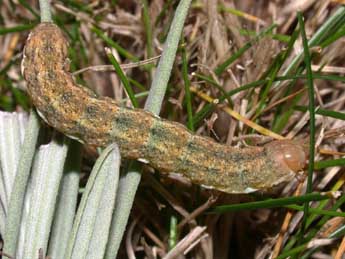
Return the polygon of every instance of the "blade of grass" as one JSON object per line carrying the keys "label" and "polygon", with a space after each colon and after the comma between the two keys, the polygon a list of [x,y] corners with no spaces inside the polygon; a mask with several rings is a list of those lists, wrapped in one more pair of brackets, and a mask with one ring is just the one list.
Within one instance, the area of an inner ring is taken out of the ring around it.
{"label": "blade of grass", "polygon": [[263,208],[272,208],[285,206],[293,204],[297,204],[306,202],[315,201],[327,200],[332,198],[336,195],[331,192],[321,193],[313,192],[315,193],[311,193],[299,196],[287,197],[286,198],[270,199],[266,200],[239,204],[227,205],[218,206],[208,213],[222,213],[238,211],[243,210],[251,210]]}
{"label": "blade of grass", "polygon": [[[190,88],[190,81],[188,77],[188,66],[187,53],[184,42],[183,44],[182,42],[181,50],[182,58],[182,74],[185,87],[185,100],[187,111],[188,120],[187,121],[187,127],[192,131],[194,131],[193,119],[192,102],[192,98]],[[184,37],[181,37],[183,41],[184,41]]]}
{"label": "blade of grass", "polygon": [[272,67],[270,72],[268,76],[268,81],[266,85],[261,89],[258,106],[255,113],[253,120],[254,120],[259,116],[266,105],[267,99],[269,92],[278,73],[283,63],[283,60],[277,64],[273,64],[275,65]]}
{"label": "blade of grass", "polygon": [[320,47],[324,48],[328,46],[337,40],[343,37],[344,35],[345,37],[345,26],[343,26],[338,29],[340,30],[338,30],[333,34],[328,37],[325,41],[320,44]]}
{"label": "blade of grass", "polygon": [[[309,47],[313,47],[318,45],[323,39],[327,39],[328,35],[329,36],[333,34],[328,32],[338,24],[342,22],[340,21],[344,18],[345,14],[345,6],[340,6],[336,12],[325,22],[322,25],[309,41],[308,44]],[[303,56],[303,51],[301,51],[290,63],[286,69],[284,71],[282,75],[284,76],[290,74],[295,68],[298,63],[299,63]]]}
{"label": "blade of grass", "polygon": [[325,160],[321,161],[317,161],[315,164],[315,169],[318,170],[330,167],[339,166],[345,166],[345,158],[341,158],[339,159]]}
{"label": "blade of grass", "polygon": [[148,4],[147,0],[141,0],[142,4],[142,10],[143,14],[142,17],[143,19],[146,36],[146,41],[147,57],[149,58],[153,56],[152,34],[152,30],[151,21],[148,8]]}
{"label": "blade of grass", "polygon": [[[258,87],[264,84],[268,80],[259,80],[241,86],[228,92],[227,91],[227,95],[223,95],[216,99],[219,100],[219,103],[223,102],[226,98],[228,95],[228,98],[233,95],[239,92],[249,89]],[[193,122],[194,126],[203,120],[212,110],[216,105],[213,103],[208,103],[210,104],[206,104],[199,112],[194,115]]]}
{"label": "blade of grass", "polygon": [[[341,212],[325,210],[314,208],[310,208],[309,211],[312,214],[320,215],[324,215],[336,217],[345,217],[345,213]],[[287,205],[283,207],[285,207],[291,209],[300,211],[304,211],[304,207],[303,206],[293,205]]]}
{"label": "blade of grass", "polygon": [[203,74],[194,73],[194,76],[200,79],[205,81],[210,84],[216,87],[223,95],[227,101],[228,101],[229,105],[233,106],[233,103],[231,99],[229,94],[227,94],[223,87],[220,85],[209,76],[201,75]]}
{"label": "blade of grass", "polygon": [[[328,221],[330,217],[328,216],[323,216],[317,223],[315,227],[309,231],[309,232],[305,239],[306,242],[312,239],[323,225]],[[290,238],[283,251],[284,252],[288,252],[296,243],[300,234],[301,230],[300,228],[295,235],[291,237]],[[332,205],[330,209],[327,210],[331,211],[335,211],[339,209],[345,202],[345,195],[341,195],[339,199]],[[343,175],[339,181],[335,184],[331,190],[333,192],[337,192],[343,185],[345,181],[345,175]],[[319,216],[315,214],[312,214],[308,219],[306,226],[309,227],[314,223],[314,220]],[[329,205],[329,200],[323,200],[325,201],[320,201],[318,206],[317,209],[321,209],[325,208],[328,203]]]}
{"label": "blade of grass", "polygon": [[[80,65],[84,60],[84,64],[88,62],[88,60],[85,48],[81,39],[80,30],[80,24],[76,23],[73,23],[69,30],[66,30],[71,40],[70,42],[71,48],[69,48],[69,56],[71,61],[69,65],[70,65],[71,70],[74,71],[80,69]],[[83,78],[76,74],[75,78],[77,83],[82,85],[86,85],[86,83]],[[63,28],[66,26],[62,23],[60,26]]]}
{"label": "blade of grass", "polygon": [[[343,186],[345,182],[345,175],[343,175],[334,185],[331,189],[332,192],[335,192],[341,189]],[[330,210],[337,210],[344,202],[345,204],[345,195],[342,195],[334,204],[331,208]],[[310,227],[315,219],[317,218],[315,217],[317,216],[313,215],[309,217],[307,223],[307,227]],[[326,201],[321,201],[317,207],[317,209],[323,209],[327,206],[328,202]]]}
{"label": "blade of grass", "polygon": [[77,1],[69,1],[65,4],[68,4],[68,6],[74,8],[72,9],[76,9],[80,12],[83,12],[89,15],[93,14],[92,10],[92,8],[93,10],[92,5],[88,5],[83,2]]}
{"label": "blade of grass", "polygon": [[[140,90],[143,91],[147,91],[147,88],[143,85],[137,81],[129,77],[127,77],[129,81],[132,85],[136,87]],[[139,94],[141,94],[140,92]],[[136,96],[137,98],[137,95]]]}
{"label": "blade of grass", "polygon": [[[311,67],[311,58],[307,39],[305,30],[304,19],[301,13],[299,11],[297,14],[298,22],[300,27],[303,45],[304,53],[304,61],[306,66],[309,103],[308,107],[309,109],[309,124],[310,128],[309,151],[309,155],[308,172],[306,194],[313,192],[312,191],[312,178],[314,170],[315,150],[315,111],[314,96],[314,92],[313,75]],[[303,235],[306,228],[306,223],[308,216],[309,206],[309,202],[306,202],[304,206],[304,211],[302,223],[301,227]]]}
{"label": "blade of grass", "polygon": [[[290,103],[278,106],[277,111],[274,118],[272,127],[273,131],[278,132],[278,133],[282,132],[285,127],[288,123],[290,118],[294,111],[294,107],[298,102],[303,95],[303,93],[300,93],[292,99]],[[286,96],[292,93],[293,89],[296,84],[298,79],[296,78],[295,78],[288,84],[285,91],[284,96]],[[304,68],[300,67],[297,69],[297,73],[302,73],[304,69]]]}
{"label": "blade of grass", "polygon": [[[267,75],[264,77],[269,80],[268,81],[265,86],[263,91],[261,91],[259,104],[257,110],[253,119],[254,120],[260,115],[262,111],[265,107],[266,102],[269,91],[273,85],[273,84],[277,77],[278,73],[285,62],[290,55],[293,49],[293,47],[297,39],[299,34],[299,30],[295,29],[293,33],[287,46],[286,50],[281,53],[279,53],[272,63],[272,64],[268,70]],[[285,96],[289,94],[288,92]]]}
{"label": "blade of grass", "polygon": [[169,240],[168,239],[169,246],[169,250],[170,250],[176,246],[178,237],[177,224],[177,217],[173,215],[170,218],[170,223]]}
{"label": "blade of grass", "polygon": [[[257,131],[264,135],[270,136],[277,139],[283,139],[285,138],[257,124],[243,116],[237,112],[233,110],[228,107],[222,107],[222,110],[229,114],[230,115],[237,120],[243,122],[244,124]],[[210,103],[214,103],[216,99],[213,99],[209,96],[200,91],[199,91],[194,88],[192,88],[193,92],[197,94],[198,96],[207,101]]]}
{"label": "blade of grass", "polygon": [[0,28],[0,35],[4,35],[9,33],[20,32],[30,30],[34,27],[36,26],[35,22],[34,24],[24,24],[11,27],[6,27]]}
{"label": "blade of grass", "polygon": [[[271,37],[273,38],[271,39],[277,40],[283,43],[289,43],[291,39],[291,36],[283,34],[271,33],[273,34],[266,34]],[[257,33],[256,31],[240,28],[238,30],[240,33],[240,35],[247,36],[249,36],[254,37]]]}
{"label": "blade of grass", "polygon": [[218,11],[223,12],[230,13],[239,17],[241,17],[250,21],[252,21],[258,23],[265,24],[265,22],[257,17],[241,11],[237,9],[228,7],[223,6],[225,5],[220,4],[219,6],[218,4]]}
{"label": "blade of grass", "polygon": [[[269,79],[264,79],[256,81],[255,81],[241,86],[226,93],[226,95],[223,95],[217,98],[219,101],[219,103],[223,102],[226,98],[226,97],[230,98],[233,95],[242,91],[247,90],[253,88],[259,87],[268,82]],[[194,115],[193,122],[194,126],[201,122],[212,110],[216,105],[214,104],[206,104],[199,112]],[[336,81],[345,82],[345,77],[338,76],[334,75],[328,75],[314,74],[314,79],[319,79]],[[276,77],[274,81],[277,82],[289,80],[304,79],[306,79],[306,75],[302,75],[298,74],[299,75],[289,75]],[[202,75],[206,78],[208,76]]]}
{"label": "blade of grass", "polygon": [[122,83],[131,101],[132,105],[136,108],[140,107],[136,98],[133,90],[127,78],[121,68],[115,57],[112,54],[110,49],[106,48],[105,50],[109,60],[114,67],[114,68]]}
{"label": "blade of grass", "polygon": [[163,19],[161,18],[165,17],[168,11],[168,7],[169,9],[172,4],[173,4],[174,0],[166,0],[168,1],[164,1],[164,4],[161,10],[156,19],[154,24],[156,25],[154,26],[158,26],[158,23]]}
{"label": "blade of grass", "polygon": [[[142,98],[148,96],[149,92],[147,91],[143,92],[140,93],[136,94],[135,95],[135,96],[138,100],[138,98]],[[125,98],[121,100],[120,103],[124,104],[128,101],[130,101],[130,100],[129,98]]]}
{"label": "blade of grass", "polygon": [[[332,216],[324,215],[318,222],[315,227],[310,230],[304,240],[305,244],[306,243],[313,239],[319,231],[321,227],[325,225],[330,218]],[[284,248],[283,252],[280,256],[280,258],[285,258],[289,256],[291,252],[294,254],[293,252],[298,246],[296,248],[292,248],[294,244],[298,241],[298,236],[301,231],[300,229],[297,234],[294,236],[290,238],[289,242],[285,248]],[[345,195],[341,195],[339,200],[337,200],[333,206],[328,210],[330,211],[335,211],[339,209],[345,202]],[[301,252],[305,250],[304,244],[300,246],[304,248],[303,249],[297,251]],[[313,218],[315,218],[319,215],[313,214]],[[320,201],[326,203],[329,201]]]}
{"label": "blade of grass", "polygon": [[301,245],[289,250],[289,251],[283,253],[274,259],[281,259],[288,258],[288,257],[296,255],[302,252],[306,249],[308,248],[308,244],[305,244]]}
{"label": "blade of grass", "polygon": [[[27,1],[23,0],[19,0],[18,2],[26,9],[34,16],[35,16],[36,19],[39,19],[40,17],[38,13],[31,7],[32,5],[33,4],[29,4]],[[42,13],[41,15],[41,21],[42,19]]]}
{"label": "blade of grass", "polygon": [[[331,239],[340,238],[344,238],[345,234],[345,225],[339,228],[334,232],[329,235],[328,236],[327,238]],[[307,259],[311,258],[313,253],[320,250],[320,247],[318,246],[310,249],[305,253],[301,257],[301,259]],[[336,258],[340,259],[341,255],[337,257],[336,256],[333,258]]]}
{"label": "blade of grass", "polygon": [[[341,120],[345,120],[345,113],[339,112],[336,111],[319,108],[315,111],[316,114],[325,116],[330,117]],[[308,107],[304,106],[295,106],[294,109],[299,111],[306,112],[308,109]]]}
{"label": "blade of grass", "polygon": [[92,27],[91,30],[92,31],[99,37],[103,40],[110,46],[117,50],[118,53],[122,56],[134,62],[138,62],[140,60],[136,56],[132,54],[125,49],[123,48],[117,43],[110,38],[105,35],[100,29],[96,27]]}
{"label": "blade of grass", "polygon": [[253,46],[255,42],[259,40],[261,38],[269,33],[271,33],[273,29],[277,26],[276,24],[272,24],[267,28],[262,31],[257,35],[250,41],[246,43],[245,44],[245,45],[238,50],[221,64],[217,67],[214,71],[217,76],[221,75],[232,63],[244,54],[247,50]]}

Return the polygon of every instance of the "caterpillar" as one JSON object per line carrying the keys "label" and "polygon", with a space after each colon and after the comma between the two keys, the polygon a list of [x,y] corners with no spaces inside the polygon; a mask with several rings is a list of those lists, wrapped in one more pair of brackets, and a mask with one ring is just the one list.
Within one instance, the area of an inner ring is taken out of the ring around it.
{"label": "caterpillar", "polygon": [[196,135],[187,130],[182,124],[165,120],[147,111],[119,106],[113,99],[106,97],[99,97],[90,90],[77,84],[68,70],[68,41],[59,27],[52,23],[41,23],[33,29],[28,38],[23,52],[22,73],[27,83],[28,94],[41,117],[49,125],[68,136],[88,144],[103,147],[114,142],[118,144],[122,157],[144,161],[154,168],[163,173],[176,172],[191,180],[195,184],[229,193],[246,193],[258,190],[266,190],[292,179],[297,171],[301,170],[305,165],[307,157],[303,147],[298,142],[291,140],[285,140],[273,141],[261,147],[253,147],[237,148],[218,143],[209,138]]}

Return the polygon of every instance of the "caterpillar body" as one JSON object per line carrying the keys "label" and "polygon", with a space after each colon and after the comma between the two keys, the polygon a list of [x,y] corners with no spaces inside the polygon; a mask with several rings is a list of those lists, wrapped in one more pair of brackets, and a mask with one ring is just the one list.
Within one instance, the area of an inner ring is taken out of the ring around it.
{"label": "caterpillar body", "polygon": [[306,161],[306,155],[301,145],[294,141],[285,140],[272,142],[262,147],[256,147],[236,148],[218,143],[209,138],[198,136],[190,132],[181,124],[162,119],[145,110],[122,107],[110,98],[96,96],[93,92],[75,83],[67,68],[68,42],[60,28],[52,23],[40,23],[30,34],[26,43],[22,65],[22,72],[27,83],[28,93],[41,117],[50,125],[59,131],[84,143],[103,147],[113,142],[118,144],[122,157],[147,161],[149,165],[163,173],[173,172],[180,173],[194,183],[229,193],[245,193],[257,190],[265,190],[292,179],[297,171],[301,170],[304,166]]}

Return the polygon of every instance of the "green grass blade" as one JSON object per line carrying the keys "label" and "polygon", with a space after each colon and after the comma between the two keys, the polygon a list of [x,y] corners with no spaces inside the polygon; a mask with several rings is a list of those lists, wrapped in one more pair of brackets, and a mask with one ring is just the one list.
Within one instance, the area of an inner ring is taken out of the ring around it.
{"label": "green grass blade", "polygon": [[[326,215],[325,215],[318,221],[315,227],[310,230],[305,238],[305,242],[307,242],[314,238],[316,234],[317,234],[319,230],[330,218],[330,216]],[[289,251],[295,245],[298,240],[298,238],[301,234],[301,229],[299,229],[295,235],[291,237],[290,237],[289,241],[285,247],[283,251],[284,253]],[[327,210],[332,211],[337,211],[345,202],[345,195],[341,195],[339,199],[335,201],[334,205],[332,205],[330,209]],[[313,224],[318,215],[314,214],[312,214],[308,219],[306,226],[309,227]],[[330,202],[327,200],[323,200],[322,202],[321,200],[317,209],[323,209]],[[335,188],[333,186],[332,190],[340,189],[340,185]],[[334,194],[337,191],[333,191]],[[334,196],[335,198],[338,196]]]}
{"label": "green grass blade", "polygon": [[[340,6],[336,12],[325,22],[322,25],[309,41],[308,44],[309,47],[312,47],[316,46],[321,43],[321,41],[329,36],[330,36],[329,31],[330,31],[339,23],[341,23],[341,21],[345,15],[345,6]],[[282,75],[287,75],[291,73],[292,72],[303,57],[303,52],[300,52],[291,62],[288,66],[284,71]]]}
{"label": "green grass blade", "polygon": [[153,50],[152,37],[153,39],[152,32],[151,20],[150,18],[148,4],[147,0],[141,0],[142,4],[143,19],[146,36],[146,41],[147,57],[149,58],[153,56]]}
{"label": "green grass blade", "polygon": [[[233,95],[242,91],[248,90],[248,89],[260,87],[268,82],[269,79],[264,79],[256,81],[255,81],[241,86],[226,93],[226,95],[222,95],[218,97],[219,103],[223,102],[226,98],[230,98]],[[193,122],[194,126],[201,122],[212,110],[216,105],[208,103],[197,113],[194,115]],[[333,75],[314,74],[314,78],[317,79],[329,80],[336,81],[345,82],[345,77]],[[298,75],[292,75],[280,76],[276,77],[274,81],[277,82],[289,80],[304,79],[306,79],[306,75],[296,74]],[[201,75],[204,79],[208,79],[210,78],[205,75]],[[209,82],[212,83],[212,81]]]}
{"label": "green grass blade", "polygon": [[6,27],[0,28],[0,35],[4,35],[9,33],[20,32],[30,30],[34,27],[35,27],[36,24],[21,24],[23,25],[19,25],[11,27]]}
{"label": "green grass blade", "polygon": [[40,17],[38,13],[32,8],[32,4],[27,2],[28,1],[22,0],[17,1],[26,9],[34,16],[37,18],[35,19],[39,19]]}
{"label": "green grass blade", "polygon": [[[230,97],[233,94],[229,95],[224,89],[223,86],[220,85],[209,76],[206,76],[201,74],[195,73],[194,76],[214,86],[220,91],[231,106],[233,106],[233,103]],[[224,101],[223,99],[222,101]]]}
{"label": "green grass blade", "polygon": [[170,225],[169,238],[168,242],[169,246],[169,250],[170,250],[175,247],[178,241],[177,239],[178,239],[177,221],[177,217],[174,215],[173,214],[170,218]]}
{"label": "green grass blade", "polygon": [[139,107],[138,101],[137,101],[133,90],[127,78],[121,68],[115,57],[112,54],[110,50],[111,49],[106,49],[106,53],[108,57],[109,60],[114,67],[116,72],[120,79],[134,107],[137,108]]}
{"label": "green grass blade", "polygon": [[313,201],[318,201],[333,198],[333,195],[328,193],[318,193],[310,193],[305,195],[299,196],[290,197],[274,199],[268,199],[268,200],[252,202],[239,204],[218,206],[209,213],[222,213],[238,211],[243,210],[252,210],[262,208],[272,208],[285,206],[289,205]]}
{"label": "green grass blade", "polygon": [[315,164],[315,168],[316,170],[320,170],[325,168],[337,166],[345,166],[345,158],[341,158],[339,159],[325,160],[321,161],[317,161]]}
{"label": "green grass blade", "polygon": [[[193,119],[192,102],[192,98],[190,88],[190,81],[188,75],[188,67],[187,52],[185,46],[185,44],[182,44],[181,50],[182,58],[182,73],[185,89],[185,100],[187,111],[188,120],[187,121],[187,128],[191,130],[192,131],[194,131]],[[184,41],[183,37],[182,38]]]}
{"label": "green grass blade", "polygon": [[[339,112],[336,111],[319,108],[315,111],[316,114],[325,116],[330,117],[341,120],[345,120],[345,113]],[[308,107],[304,106],[295,106],[294,109],[299,111],[306,112],[308,109]]]}
{"label": "green grass blade", "polygon": [[[278,73],[285,62],[290,55],[293,50],[293,47],[297,39],[299,34],[299,30],[295,29],[291,36],[287,46],[286,50],[281,53],[279,53],[272,63],[271,68],[267,71],[269,71],[265,77],[268,81],[266,84],[266,86],[259,96],[261,96],[258,108],[256,112],[255,118],[256,118],[260,115],[266,104],[269,91],[272,87],[275,80],[276,81]],[[292,108],[290,112],[285,112],[280,116],[279,112],[275,113],[274,123],[278,118],[284,117],[287,119],[291,116],[292,112]],[[274,129],[275,122],[274,124],[273,122],[273,127],[272,127],[275,132],[281,132],[279,131]],[[278,112],[279,111],[281,107],[278,107]]]}
{"label": "green grass blade", "polygon": [[[268,36],[272,37],[272,39],[277,40],[283,43],[289,43],[291,39],[291,36],[283,34],[269,33]],[[254,37],[257,33],[256,31],[240,28],[238,30],[240,33],[240,35],[247,36],[249,36]]]}
{"label": "green grass blade", "polygon": [[107,43],[108,45],[117,50],[118,53],[122,56],[134,62],[138,62],[140,60],[136,56],[132,54],[122,47],[117,43],[110,38],[105,35],[100,29],[96,27],[92,27],[91,30],[92,31],[99,37]]}
{"label": "green grass blade", "polygon": [[338,29],[340,30],[337,30],[334,34],[330,35],[327,39],[320,44],[320,47],[324,48],[328,46],[339,39],[345,36],[345,26],[343,26]]}
{"label": "green grass blade", "polygon": [[[311,58],[307,39],[305,30],[304,21],[303,15],[299,11],[297,14],[299,26],[300,26],[304,52],[304,61],[306,66],[309,103],[309,127],[310,125],[309,154],[308,173],[306,193],[307,194],[312,192],[312,178],[314,170],[315,150],[315,111],[314,96],[314,92],[313,75],[311,67]],[[308,215],[309,207],[309,203],[307,202],[305,203],[303,219],[301,229],[302,229],[301,233],[303,233],[305,229]]]}
{"label": "green grass blade", "polygon": [[[309,210],[310,214],[323,215],[335,217],[345,217],[345,213],[341,212],[325,210],[314,208],[310,208]],[[293,205],[287,205],[283,207],[285,207],[291,209],[300,211],[304,211],[304,207],[303,206]]]}
{"label": "green grass blade", "polygon": [[[296,95],[292,100],[291,98],[290,103],[284,106],[279,106],[277,109],[280,111],[278,115],[276,115],[273,125],[272,129],[274,132],[281,133],[284,129],[287,124],[288,124],[289,120],[292,115],[293,114],[295,105],[298,103],[304,94],[303,92]],[[295,79],[289,86],[290,89],[296,82]]]}
{"label": "green grass blade", "polygon": [[231,56],[227,59],[214,70],[215,74],[218,76],[222,74],[231,64],[245,53],[248,49],[252,47],[255,42],[264,36],[272,32],[272,30],[278,25],[273,24],[261,32],[249,42],[245,43],[245,45],[238,50]]}

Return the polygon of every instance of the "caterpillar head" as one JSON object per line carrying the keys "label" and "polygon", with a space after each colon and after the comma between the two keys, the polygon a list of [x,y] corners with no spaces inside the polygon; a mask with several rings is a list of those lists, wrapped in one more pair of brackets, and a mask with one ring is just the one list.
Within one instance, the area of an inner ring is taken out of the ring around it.
{"label": "caterpillar head", "polygon": [[274,141],[264,146],[268,150],[272,160],[281,166],[292,171],[296,173],[304,168],[307,162],[307,154],[306,145],[301,142],[296,140],[281,140],[277,141]]}

